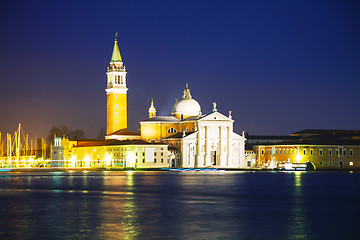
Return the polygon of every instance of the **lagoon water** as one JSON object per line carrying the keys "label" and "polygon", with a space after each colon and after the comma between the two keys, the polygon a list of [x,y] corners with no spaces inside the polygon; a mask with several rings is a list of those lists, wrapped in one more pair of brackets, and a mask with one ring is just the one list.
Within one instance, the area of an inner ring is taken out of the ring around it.
{"label": "lagoon water", "polygon": [[0,239],[360,239],[360,172],[352,172],[216,172],[128,172],[74,172],[0,173]]}

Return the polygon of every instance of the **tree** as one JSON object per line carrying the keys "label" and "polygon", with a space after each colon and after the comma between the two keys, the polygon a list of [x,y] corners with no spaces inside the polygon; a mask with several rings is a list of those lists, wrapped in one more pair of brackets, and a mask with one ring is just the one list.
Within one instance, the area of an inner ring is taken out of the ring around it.
{"label": "tree", "polygon": [[53,126],[49,131],[49,133],[46,139],[46,141],[50,144],[48,145],[53,145],[54,141],[54,135],[56,135],[58,137],[66,137],[76,139],[85,138],[85,134],[83,130],[81,129],[75,129],[73,132],[72,130],[68,128],[66,124],[62,124],[59,126]]}
{"label": "tree", "polygon": [[54,139],[54,135],[58,136],[62,136],[62,133],[59,127],[55,126],[53,126],[49,131],[49,133],[47,137],[46,136],[46,141],[51,144],[53,144]]}
{"label": "tree", "polygon": [[76,139],[78,139],[85,138],[85,134],[83,130],[81,129],[76,129],[70,132],[72,133],[69,134],[69,138]]}

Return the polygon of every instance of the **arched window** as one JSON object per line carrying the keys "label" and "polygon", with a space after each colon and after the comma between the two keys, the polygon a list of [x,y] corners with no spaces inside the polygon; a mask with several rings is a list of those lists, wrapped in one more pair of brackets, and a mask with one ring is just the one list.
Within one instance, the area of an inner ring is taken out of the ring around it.
{"label": "arched window", "polygon": [[168,133],[175,133],[178,131],[174,128],[169,128],[168,131]]}

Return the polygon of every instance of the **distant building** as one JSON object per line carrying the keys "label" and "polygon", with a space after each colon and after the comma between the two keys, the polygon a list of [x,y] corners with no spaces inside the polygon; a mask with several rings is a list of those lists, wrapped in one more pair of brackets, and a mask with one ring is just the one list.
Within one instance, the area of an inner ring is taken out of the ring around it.
{"label": "distant building", "polygon": [[72,152],[73,157],[69,161],[69,167],[86,167],[90,168],[94,167],[99,168],[155,168],[170,167],[168,146],[166,144],[158,143],[150,143],[140,140],[105,140],[100,142],[95,142],[92,144],[80,145],[72,148],[73,154]]}
{"label": "distant building", "polygon": [[[53,160],[52,162],[52,166],[56,166],[61,165],[63,164],[62,160],[64,160],[64,148],[61,143],[61,138],[59,137],[54,137],[54,146],[52,146],[51,151],[51,159]],[[54,160],[57,160],[55,163]]]}
{"label": "distant building", "polygon": [[[307,129],[302,131],[291,134],[291,138],[286,140],[283,136],[279,137],[279,142],[277,143],[272,142],[252,145],[251,146],[256,154],[256,166],[274,168],[279,164],[286,163],[301,163],[310,162],[317,170],[332,170],[347,169],[349,170],[360,169],[360,131],[336,130]],[[273,136],[272,139],[277,138]]]}

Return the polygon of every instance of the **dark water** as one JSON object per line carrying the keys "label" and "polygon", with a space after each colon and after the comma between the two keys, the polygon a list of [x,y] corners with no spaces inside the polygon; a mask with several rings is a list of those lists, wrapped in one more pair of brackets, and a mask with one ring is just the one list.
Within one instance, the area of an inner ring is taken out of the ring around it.
{"label": "dark water", "polygon": [[197,173],[146,172],[76,172],[70,173],[55,172],[51,173],[0,173],[0,239],[7,239],[360,239],[360,172],[311,172],[301,173],[255,172]]}

